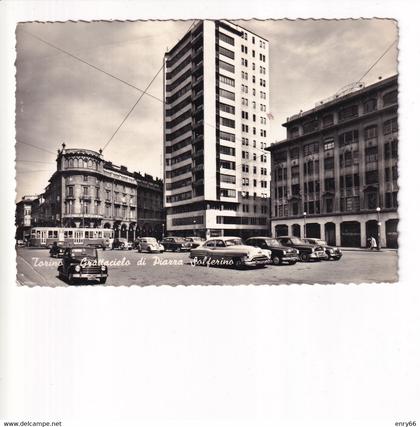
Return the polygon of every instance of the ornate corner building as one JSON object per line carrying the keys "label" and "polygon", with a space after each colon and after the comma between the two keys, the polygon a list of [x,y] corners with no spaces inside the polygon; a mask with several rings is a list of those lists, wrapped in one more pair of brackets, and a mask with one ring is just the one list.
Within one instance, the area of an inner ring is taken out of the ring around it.
{"label": "ornate corner building", "polygon": [[323,238],[330,244],[352,247],[367,246],[367,239],[372,236],[379,240],[382,247],[397,247],[398,201],[398,76],[393,76],[365,87],[361,84],[346,93],[342,93],[317,104],[314,109],[294,115],[283,124],[287,130],[287,139],[270,145],[272,177],[271,186],[271,229],[273,236],[290,235]]}
{"label": "ornate corner building", "polygon": [[[26,217],[26,222],[33,226],[45,226],[95,228],[113,228],[116,236],[132,239],[142,235],[161,237],[164,227],[163,200],[163,182],[159,179],[155,179],[149,175],[129,172],[126,167],[116,165],[103,159],[103,153],[85,149],[67,148],[64,143],[62,149],[58,150],[56,162],[57,168],[51,177],[43,194],[30,201],[31,209],[30,218]],[[17,204],[17,222],[21,215],[18,215],[18,209],[22,204],[23,210],[28,204],[25,196],[22,201]]]}

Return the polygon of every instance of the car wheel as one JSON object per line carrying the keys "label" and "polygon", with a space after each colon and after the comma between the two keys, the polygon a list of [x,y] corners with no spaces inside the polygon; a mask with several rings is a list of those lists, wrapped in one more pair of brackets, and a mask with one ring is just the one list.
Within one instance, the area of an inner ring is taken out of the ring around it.
{"label": "car wheel", "polygon": [[99,283],[101,284],[105,284],[107,279],[108,278],[100,278]]}
{"label": "car wheel", "polygon": [[309,260],[309,254],[305,253],[301,253],[300,256],[300,260],[303,262],[308,262]]}
{"label": "car wheel", "polygon": [[72,275],[70,274],[67,279],[69,285],[75,285],[75,281]]}
{"label": "car wheel", "polygon": [[237,269],[242,269],[244,266],[243,260],[240,258],[236,258],[234,261],[234,267]]}
{"label": "car wheel", "polygon": [[297,261],[291,261],[290,260],[289,265],[295,265]]}
{"label": "car wheel", "polygon": [[273,259],[272,260],[273,264],[277,266],[281,264],[281,260],[280,257],[276,256],[275,256],[271,258]]}

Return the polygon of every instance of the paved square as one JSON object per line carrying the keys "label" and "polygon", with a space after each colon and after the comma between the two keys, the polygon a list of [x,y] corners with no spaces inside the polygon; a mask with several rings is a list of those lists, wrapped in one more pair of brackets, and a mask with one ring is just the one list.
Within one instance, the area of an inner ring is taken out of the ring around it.
{"label": "paved square", "polygon": [[[99,250],[99,258],[109,265],[109,276],[105,286],[138,285],[142,286],[159,285],[241,285],[248,284],[263,285],[267,284],[272,285],[300,283],[316,284],[349,283],[395,282],[398,280],[398,251],[386,250],[379,252],[357,251],[344,251],[343,258],[339,261],[328,261],[304,263],[300,262],[292,266],[287,265],[279,266],[270,265],[260,269],[237,270],[230,268],[195,266],[190,265],[189,253],[178,253],[166,252],[162,254],[147,254],[134,251],[105,251]],[[50,258],[47,249],[18,248],[17,257],[18,280],[20,284],[31,286],[69,286],[57,277],[57,265],[60,260]]]}

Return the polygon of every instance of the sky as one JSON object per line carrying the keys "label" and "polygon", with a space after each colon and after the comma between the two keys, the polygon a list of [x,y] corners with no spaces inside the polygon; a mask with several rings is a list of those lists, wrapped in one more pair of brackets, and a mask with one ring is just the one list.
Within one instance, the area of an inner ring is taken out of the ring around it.
{"label": "sky", "polygon": [[[141,89],[145,89],[162,66],[164,53],[183,37],[193,21],[161,21],[99,22],[34,23],[18,24],[16,31],[16,158],[17,201],[25,194],[41,194],[55,168],[56,152],[64,141],[68,148],[85,148],[95,150],[103,148],[139,97],[141,92],[96,70],[34,37],[38,37]],[[267,39],[270,44],[270,111],[274,118],[270,122],[270,140],[274,142],[285,138],[285,130],[282,125],[288,117],[314,107],[315,103],[332,95],[345,86],[360,79],[373,64],[398,37],[397,23],[393,20],[377,19],[341,20],[268,20],[234,21],[240,25]],[[147,91],[156,98],[144,95],[128,118],[104,151],[104,158],[116,164],[127,166],[130,171],[138,171],[158,177],[162,176],[163,119],[162,86],[162,72],[160,72]],[[394,45],[362,81],[369,84],[397,73],[397,44]]]}

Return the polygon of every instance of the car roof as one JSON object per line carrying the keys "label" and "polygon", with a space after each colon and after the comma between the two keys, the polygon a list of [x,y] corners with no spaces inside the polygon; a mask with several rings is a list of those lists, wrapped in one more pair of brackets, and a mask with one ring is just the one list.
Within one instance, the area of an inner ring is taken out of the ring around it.
{"label": "car roof", "polygon": [[250,237],[246,240],[255,239],[273,239],[272,237],[264,236],[253,236],[251,237]]}
{"label": "car roof", "polygon": [[243,240],[239,237],[235,236],[221,236],[219,237],[212,237],[208,239],[207,240],[207,241],[216,240],[227,240],[238,239]]}
{"label": "car roof", "polygon": [[96,249],[95,247],[91,246],[67,246],[66,249]]}

